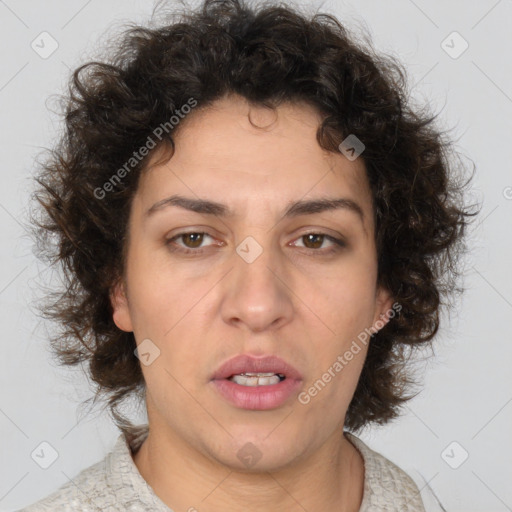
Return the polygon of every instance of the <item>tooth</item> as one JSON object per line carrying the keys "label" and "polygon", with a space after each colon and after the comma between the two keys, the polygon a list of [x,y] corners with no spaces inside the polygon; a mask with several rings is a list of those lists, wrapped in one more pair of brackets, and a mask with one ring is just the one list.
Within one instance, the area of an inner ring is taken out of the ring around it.
{"label": "tooth", "polygon": [[276,374],[272,372],[268,373],[258,373],[246,372],[240,375],[254,376],[269,377],[274,375]]}
{"label": "tooth", "polygon": [[240,385],[251,387],[266,385],[274,385],[280,383],[280,379],[276,374],[272,374],[268,377],[248,377],[244,375],[234,375],[230,380]]}

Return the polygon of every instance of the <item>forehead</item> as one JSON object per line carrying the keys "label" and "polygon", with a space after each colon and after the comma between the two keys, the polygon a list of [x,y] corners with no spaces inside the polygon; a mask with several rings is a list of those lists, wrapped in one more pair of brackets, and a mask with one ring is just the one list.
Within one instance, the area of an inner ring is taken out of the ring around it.
{"label": "forehead", "polygon": [[371,227],[372,200],[363,159],[349,161],[344,155],[327,151],[319,146],[316,136],[322,118],[312,106],[304,103],[285,103],[273,110],[259,106],[252,106],[244,99],[237,96],[228,96],[203,109],[196,109],[183,120],[174,136],[175,150],[170,160],[160,164],[162,154],[156,153],[152,156],[147,170],[141,179],[138,192],[142,206],[148,209],[156,202],[176,193],[192,197],[209,199],[226,204],[236,214],[243,215],[251,207],[283,209],[286,204],[302,199],[324,197],[345,197],[358,203],[365,213],[367,227]]}

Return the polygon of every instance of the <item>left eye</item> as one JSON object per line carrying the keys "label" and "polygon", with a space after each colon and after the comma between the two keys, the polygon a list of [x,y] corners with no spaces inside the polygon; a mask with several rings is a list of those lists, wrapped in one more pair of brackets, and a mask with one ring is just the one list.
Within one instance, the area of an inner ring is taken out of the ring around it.
{"label": "left eye", "polygon": [[[298,238],[298,240],[307,240],[306,244],[311,244],[313,247],[306,246],[307,249],[317,250],[322,246],[324,241],[327,240],[334,244],[343,245],[342,241],[328,235],[320,233],[308,233]],[[330,246],[333,247],[333,245]]]}
{"label": "left eye", "polygon": [[[204,232],[184,232],[176,235],[165,242],[170,247],[172,251],[187,253],[202,253],[202,245],[205,236],[213,240],[212,236]],[[297,240],[304,240],[305,242],[303,246],[292,244],[296,247],[303,247],[314,252],[326,253],[334,251],[346,245],[343,241],[322,233],[308,233],[299,237]],[[321,248],[326,240],[332,243],[329,248]],[[180,238],[184,245],[176,244]]]}

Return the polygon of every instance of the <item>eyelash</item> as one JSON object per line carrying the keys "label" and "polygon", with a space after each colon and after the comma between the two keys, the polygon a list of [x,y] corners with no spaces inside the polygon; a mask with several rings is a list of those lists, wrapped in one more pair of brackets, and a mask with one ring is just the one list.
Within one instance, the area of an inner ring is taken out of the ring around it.
{"label": "eyelash", "polygon": [[[313,249],[305,248],[306,252],[318,253],[321,255],[329,255],[337,252],[346,246],[345,242],[342,240],[320,232],[311,232],[305,233],[297,238],[299,239],[309,235],[313,235],[322,236],[326,239],[336,244],[327,249]],[[186,232],[180,232],[171,238],[166,240],[166,244],[172,252],[176,252],[184,254],[193,254],[198,255],[203,253],[206,249],[193,249],[176,246],[172,246],[174,241],[185,235],[194,234],[199,234],[206,235],[213,239],[213,237],[206,232],[198,231],[190,231]]]}

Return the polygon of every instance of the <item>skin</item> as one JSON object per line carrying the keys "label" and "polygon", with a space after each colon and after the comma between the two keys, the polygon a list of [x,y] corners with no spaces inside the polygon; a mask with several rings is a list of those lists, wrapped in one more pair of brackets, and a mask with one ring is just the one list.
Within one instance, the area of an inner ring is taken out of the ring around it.
{"label": "skin", "polygon": [[[160,356],[142,368],[146,384],[146,401],[150,433],[133,459],[139,471],[163,502],[176,511],[239,511],[241,505],[254,512],[283,509],[290,511],[358,511],[363,497],[364,467],[362,457],[342,433],[346,412],[357,384],[367,351],[366,345],[306,406],[297,400],[298,392],[279,408],[255,412],[235,407],[218,394],[210,382],[211,375],[224,362],[237,354],[278,355],[296,367],[304,378],[299,391],[305,391],[327,371],[365,328],[369,328],[391,308],[392,299],[387,291],[377,287],[377,264],[371,195],[362,158],[350,162],[343,154],[324,151],[316,142],[316,131],[321,119],[315,109],[303,103],[283,104],[274,111],[250,105],[239,96],[227,96],[204,110],[196,109],[182,121],[175,135],[176,151],[167,163],[158,163],[158,152],[153,155],[150,166],[142,175],[130,213],[127,261],[124,278],[112,291],[113,319],[123,331],[133,331],[137,344],[148,338],[160,349]],[[148,217],[144,213],[155,203],[174,194],[216,201],[228,205],[236,214],[231,218],[201,214],[170,205]],[[364,218],[345,208],[287,219],[282,215],[290,201],[323,198],[350,198],[361,206]],[[255,238],[264,252],[250,264],[237,254],[236,247],[248,236]],[[174,240],[175,249],[204,250],[200,255],[172,252],[166,241],[182,231],[207,232],[202,243],[185,236]],[[249,441],[263,454],[256,465],[248,469],[236,454]],[[309,239],[307,233],[322,233],[346,240],[342,248],[325,238]]]}

